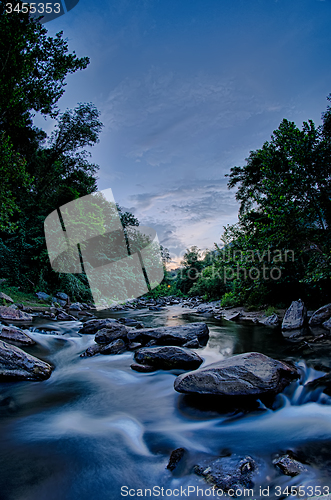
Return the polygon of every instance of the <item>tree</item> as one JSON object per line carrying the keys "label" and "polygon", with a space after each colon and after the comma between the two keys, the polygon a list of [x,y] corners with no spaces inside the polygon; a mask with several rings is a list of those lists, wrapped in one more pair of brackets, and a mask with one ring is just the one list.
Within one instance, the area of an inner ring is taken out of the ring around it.
{"label": "tree", "polygon": [[37,199],[39,213],[46,213],[74,199],[91,193],[97,190],[96,181],[96,173],[99,167],[87,161],[91,154],[84,148],[93,146],[99,142],[99,135],[102,128],[102,124],[99,119],[100,114],[93,104],[80,103],[74,110],[67,110],[57,116],[57,123],[46,147],[41,144],[29,159],[27,167],[34,180],[31,187],[31,201],[35,205]]}
{"label": "tree", "polygon": [[[68,74],[87,67],[89,61],[88,57],[78,58],[75,53],[69,53],[67,41],[63,39],[63,32],[58,33],[54,38],[47,36],[47,30],[38,22],[30,18],[28,14],[14,12],[6,14],[6,1],[0,0],[0,141],[1,157],[0,164],[2,183],[0,191],[1,213],[1,229],[14,229],[17,225],[19,210],[28,203],[27,197],[35,190],[40,179],[37,171],[41,164],[46,165],[45,158],[48,154],[41,146],[46,137],[45,132],[33,126],[33,117],[36,112],[55,118],[58,114],[57,102],[64,92],[65,79]],[[81,168],[79,172],[73,173],[73,184],[89,183]],[[62,184],[62,190],[68,192],[62,198],[76,197],[76,186]],[[85,160],[81,156],[80,163]],[[90,191],[94,187],[90,184]]]}
{"label": "tree", "polygon": [[19,207],[12,193],[13,185],[17,185],[17,191],[27,188],[32,181],[26,171],[26,162],[22,156],[14,151],[9,139],[3,132],[0,136],[0,174],[1,178],[0,191],[0,230],[7,229],[12,230],[16,227],[11,220],[14,213],[19,211]]}
{"label": "tree", "polygon": [[193,246],[186,250],[186,251],[181,262],[181,267],[177,276],[177,288],[186,295],[196,281],[197,281],[204,266],[201,250],[197,246]]}
{"label": "tree", "polygon": [[32,127],[32,119],[36,111],[46,116],[56,117],[58,113],[57,103],[64,92],[66,75],[87,67],[89,61],[88,57],[78,58],[75,53],[68,53],[68,43],[63,37],[63,32],[59,32],[54,38],[48,37],[46,28],[27,14],[14,12],[10,14],[6,14],[6,1],[0,0],[0,65],[1,69],[0,78],[0,130],[4,131],[10,137],[15,150],[24,153],[39,132]]}
{"label": "tree", "polygon": [[[282,279],[277,283],[267,284],[269,290],[277,286],[281,296],[281,286],[290,290],[289,283],[300,287],[304,294],[306,283],[320,291],[329,285],[330,273],[330,239],[331,149],[330,131],[331,112],[329,107],[323,115],[323,125],[317,128],[312,121],[304,122],[301,131],[294,123],[284,119],[272,135],[270,142],[265,142],[261,149],[251,151],[244,167],[235,166],[230,170],[228,189],[238,186],[236,198],[240,203],[238,224],[227,227],[225,233],[225,243],[242,252],[257,251],[262,255],[263,251],[277,249],[281,252],[291,248],[296,254],[296,263],[287,263],[283,270]],[[247,282],[241,289],[248,290]],[[266,285],[265,281],[254,284]]]}
{"label": "tree", "polygon": [[321,128],[316,128],[312,121],[305,122],[301,131],[294,123],[284,119],[278,129],[274,131],[270,142],[266,142],[261,149],[251,152],[244,167],[233,167],[229,175],[230,179],[227,187],[232,188],[239,184],[236,198],[240,203],[240,216],[244,216],[248,220],[266,222],[266,218],[277,218],[277,224],[287,225],[289,219],[293,221],[297,217],[296,228],[302,229],[302,224],[316,227],[325,230],[327,226],[326,214],[328,202],[323,194],[330,189],[331,175],[331,164],[325,161],[325,142],[322,137]]}

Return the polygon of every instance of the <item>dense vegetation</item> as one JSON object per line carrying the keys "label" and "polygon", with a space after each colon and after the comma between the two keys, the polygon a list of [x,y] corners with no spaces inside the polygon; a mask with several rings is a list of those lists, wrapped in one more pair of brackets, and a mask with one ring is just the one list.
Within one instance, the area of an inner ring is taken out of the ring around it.
{"label": "dense vegetation", "polygon": [[[5,14],[5,2],[0,0],[0,169],[1,176],[0,195],[0,279],[6,279],[6,285],[17,287],[26,292],[64,290],[77,300],[91,298],[87,279],[84,274],[57,273],[51,269],[45,243],[43,220],[54,210],[66,203],[97,191],[97,165],[90,162],[88,149],[98,142],[102,126],[97,108],[91,103],[81,103],[71,110],[59,111],[58,102],[65,89],[66,75],[85,69],[89,63],[87,56],[80,58],[70,51],[61,31],[53,38],[48,36],[45,27],[29,18],[28,14]],[[329,105],[322,116],[322,126],[316,127],[312,121],[305,122],[301,129],[285,118],[268,141],[257,151],[251,151],[243,167],[232,167],[229,177],[228,188],[237,188],[236,198],[240,204],[238,223],[225,228],[222,244],[203,254],[196,246],[188,249],[177,273],[167,271],[164,282],[149,294],[154,297],[173,294],[189,296],[201,295],[208,299],[222,298],[222,305],[287,305],[290,300],[300,297],[313,303],[330,301],[331,189],[331,109]],[[33,118],[36,113],[53,119],[57,122],[51,136],[33,125]],[[140,225],[136,218],[118,207],[123,227]],[[163,249],[163,262],[169,261],[167,250]]]}
{"label": "dense vegetation", "polygon": [[317,128],[311,120],[304,123],[301,129],[285,118],[273,133],[270,141],[263,144],[262,148],[251,152],[244,167],[232,167],[228,184],[229,189],[237,187],[236,198],[240,204],[238,223],[224,227],[223,246],[215,245],[215,250],[204,255],[195,247],[187,250],[173,287],[188,295],[203,295],[207,298],[222,298],[222,305],[237,305],[260,306],[267,303],[284,306],[294,299],[300,297],[312,304],[329,301],[331,296],[331,109],[329,105],[322,115],[322,125]]}
{"label": "dense vegetation", "polygon": [[[5,279],[6,286],[15,286],[27,292],[42,290],[50,292],[60,289],[79,299],[90,299],[89,287],[85,274],[57,273],[51,269],[45,243],[44,230],[44,221],[49,213],[68,202],[97,191],[96,176],[99,167],[89,161],[90,153],[86,150],[98,142],[102,125],[99,119],[99,112],[92,103],[79,103],[75,109],[61,112],[56,104],[63,94],[67,75],[86,68],[89,63],[88,57],[78,58],[75,53],[69,53],[67,42],[60,31],[54,38],[48,36],[44,26],[29,18],[28,14],[5,14],[5,2],[0,1],[0,63],[2,70],[0,77],[0,168],[1,175],[0,198],[0,259],[1,279]],[[49,138],[42,129],[33,126],[33,116],[38,112],[57,121],[54,130]],[[139,224],[132,214],[123,211],[118,206],[123,226]]]}

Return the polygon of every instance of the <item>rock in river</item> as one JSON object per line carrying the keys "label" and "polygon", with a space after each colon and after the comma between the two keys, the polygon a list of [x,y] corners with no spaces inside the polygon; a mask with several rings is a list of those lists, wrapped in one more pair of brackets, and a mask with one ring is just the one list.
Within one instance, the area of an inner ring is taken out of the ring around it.
{"label": "rock in river", "polygon": [[307,316],[307,311],[305,306],[301,299],[297,301],[293,301],[290,306],[287,310],[284,317],[282,324],[282,330],[293,330],[302,328]]}
{"label": "rock in river", "polygon": [[100,330],[96,333],[95,338],[95,342],[103,345],[108,344],[118,339],[127,339],[128,329],[124,325],[116,323],[108,324],[107,327]]}
{"label": "rock in river", "polygon": [[115,319],[109,318],[105,318],[107,319],[93,319],[85,322],[81,329],[80,328],[79,333],[84,334],[93,334],[97,332],[99,330],[103,328],[107,328],[110,325],[115,324],[113,323],[118,324]]}
{"label": "rock in river", "polygon": [[135,361],[144,365],[150,365],[160,369],[178,369],[193,370],[199,367],[203,361],[196,353],[184,348],[171,346],[163,346],[159,347],[143,348],[136,351],[134,357]]}
{"label": "rock in river", "polygon": [[308,471],[307,467],[293,457],[288,453],[284,455],[273,460],[273,464],[282,471],[285,475],[289,476],[294,477],[298,475],[303,472],[307,472]]}
{"label": "rock in river", "polygon": [[243,488],[251,488],[254,486],[253,479],[258,471],[258,463],[250,456],[241,457],[236,455],[221,457],[211,461],[207,459],[201,460],[198,464],[194,466],[194,472],[198,475],[203,476],[208,483],[214,484],[216,488],[227,492],[230,490],[234,490],[230,497],[241,496]]}
{"label": "rock in river", "polygon": [[133,363],[132,365],[131,363],[131,368],[136,371],[139,372],[145,373],[152,372],[156,371],[157,369],[156,367],[149,365],[144,365],[137,363]]}
{"label": "rock in river", "polygon": [[277,314],[273,313],[273,314],[267,317],[263,318],[257,321],[261,324],[272,327],[277,326],[279,323],[279,318]]}
{"label": "rock in river", "polygon": [[32,345],[36,342],[32,339],[20,329],[16,327],[10,326],[6,326],[0,325],[0,339],[10,342],[12,341],[22,343],[20,344]]}
{"label": "rock in river", "polygon": [[320,325],[325,322],[330,318],[331,318],[331,303],[320,308],[314,312],[309,321],[309,325],[312,326]]}
{"label": "rock in river", "polygon": [[252,352],[238,355],[231,357],[190,373],[182,374],[176,378],[174,385],[176,391],[187,394],[201,394],[236,397],[241,396],[248,396],[259,397],[268,393],[275,394],[280,392],[289,384],[291,380],[299,376],[297,370],[283,362],[275,360],[260,353]]}
{"label": "rock in river", "polygon": [[122,339],[118,339],[101,348],[100,353],[103,354],[118,354],[124,351],[125,349],[125,343]]}
{"label": "rock in river", "polygon": [[14,378],[28,380],[43,380],[50,377],[52,369],[50,365],[29,354],[28,354],[18,347],[8,344],[4,341],[0,341],[0,379]]}
{"label": "rock in river", "polygon": [[190,341],[194,340],[194,341],[198,340],[201,345],[206,345],[209,337],[209,331],[207,325],[201,322],[193,323],[183,325],[175,326],[153,328],[130,331],[127,338],[131,341],[141,342],[143,345],[152,340],[154,340],[159,345],[182,345]]}
{"label": "rock in river", "polygon": [[6,320],[9,321],[32,321],[33,317],[30,315],[18,309],[14,309],[10,307],[2,306],[0,306],[0,319]]}

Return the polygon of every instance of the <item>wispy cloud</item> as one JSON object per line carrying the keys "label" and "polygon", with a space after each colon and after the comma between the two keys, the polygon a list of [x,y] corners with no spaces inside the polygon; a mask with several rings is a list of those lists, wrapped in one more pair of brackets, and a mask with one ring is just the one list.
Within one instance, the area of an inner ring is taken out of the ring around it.
{"label": "wispy cloud", "polygon": [[143,224],[151,225],[158,231],[160,242],[170,250],[176,261],[179,261],[187,247],[196,244],[202,248],[212,247],[213,242],[218,242],[224,225],[235,222],[237,218],[238,207],[233,194],[227,190],[225,178],[216,180],[198,180],[188,181],[173,189],[161,189],[157,192],[142,193],[137,195],[132,195],[130,199],[135,213]]}
{"label": "wispy cloud", "polygon": [[126,78],[115,88],[110,93],[103,112],[103,119],[108,131],[120,134],[128,157],[135,161],[143,161],[152,166],[168,165],[178,158],[183,159],[198,150],[205,161],[226,146],[226,131],[247,122],[252,116],[257,116],[268,108],[268,112],[279,111],[279,104],[275,102],[267,102],[249,86],[243,92],[242,79],[203,73],[182,76],[173,72],[164,73],[159,69],[154,67],[139,78],[133,79]]}

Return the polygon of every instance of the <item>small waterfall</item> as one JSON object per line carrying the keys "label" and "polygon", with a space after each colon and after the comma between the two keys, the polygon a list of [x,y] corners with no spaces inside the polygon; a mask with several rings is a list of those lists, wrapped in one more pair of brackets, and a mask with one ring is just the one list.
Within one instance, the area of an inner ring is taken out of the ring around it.
{"label": "small waterfall", "polygon": [[[309,383],[325,375],[325,372],[318,371],[310,367],[307,367],[306,363],[301,359],[296,365],[300,372],[300,378],[285,389],[283,393],[277,402],[277,406],[280,405],[281,407],[289,405],[298,406],[314,402],[314,403],[331,405],[331,398],[323,392],[324,388],[322,384],[318,387],[314,388],[309,387]],[[287,403],[286,403],[282,400],[287,400]]]}

